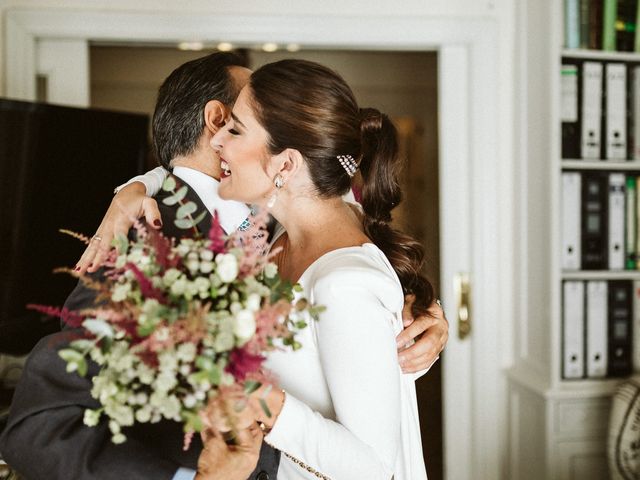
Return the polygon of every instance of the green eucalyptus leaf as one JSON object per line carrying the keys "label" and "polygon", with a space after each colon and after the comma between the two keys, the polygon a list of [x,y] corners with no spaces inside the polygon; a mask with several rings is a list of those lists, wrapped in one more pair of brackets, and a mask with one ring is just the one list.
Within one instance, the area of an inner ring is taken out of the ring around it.
{"label": "green eucalyptus leaf", "polygon": [[176,186],[176,182],[174,178],[170,176],[168,176],[163,183],[162,188],[165,191],[172,191],[174,190]]}
{"label": "green eucalyptus leaf", "polygon": [[77,371],[80,376],[86,376],[88,368],[85,358],[82,358],[81,360],[77,362]]}
{"label": "green eucalyptus leaf", "polygon": [[184,218],[192,214],[197,210],[197,205],[193,202],[187,202],[179,207],[176,213],[176,217],[180,219]]}
{"label": "green eucalyptus leaf", "polygon": [[221,381],[222,377],[222,371],[220,367],[216,364],[213,364],[211,369],[209,371],[209,381],[210,381],[212,385],[219,385]]}
{"label": "green eucalyptus leaf", "polygon": [[186,195],[188,191],[188,187],[187,186],[183,186],[177,191],[172,195],[168,197],[163,199],[163,203],[166,205],[171,206],[176,204],[183,200]]}
{"label": "green eucalyptus leaf", "polygon": [[187,411],[183,411],[181,414],[185,421],[184,430],[186,432],[201,432],[204,426],[201,418],[199,414]]}
{"label": "green eucalyptus leaf", "polygon": [[129,242],[127,237],[123,234],[117,234],[114,238],[111,243],[117,250],[120,254],[121,253],[127,252],[129,246]]}
{"label": "green eucalyptus leaf", "polygon": [[175,226],[181,229],[189,229],[195,227],[196,223],[190,218],[186,218],[184,219],[175,219],[174,222]]}
{"label": "green eucalyptus leaf", "polygon": [[73,349],[80,351],[88,350],[94,346],[95,345],[95,341],[87,339],[79,339],[71,342],[70,345]]}
{"label": "green eucalyptus leaf", "polygon": [[194,224],[196,225],[200,223],[205,217],[207,215],[207,211],[202,211],[201,213],[197,215],[194,219]]}
{"label": "green eucalyptus leaf", "polygon": [[266,416],[270,418],[272,417],[272,414],[270,410],[267,405],[266,401],[262,398],[260,398],[259,401],[259,403]]}
{"label": "green eucalyptus leaf", "polygon": [[95,335],[99,337],[104,337],[109,338],[113,337],[114,333],[112,326],[105,321],[100,319],[86,319],[82,324],[82,326]]}
{"label": "green eucalyptus leaf", "polygon": [[67,349],[63,349],[58,352],[58,355],[64,360],[69,363],[77,363],[83,359],[83,355],[79,352],[73,349],[69,348]]}
{"label": "green eucalyptus leaf", "polygon": [[260,382],[253,380],[246,380],[244,384],[244,393],[248,395],[254,392],[260,388],[261,384]]}

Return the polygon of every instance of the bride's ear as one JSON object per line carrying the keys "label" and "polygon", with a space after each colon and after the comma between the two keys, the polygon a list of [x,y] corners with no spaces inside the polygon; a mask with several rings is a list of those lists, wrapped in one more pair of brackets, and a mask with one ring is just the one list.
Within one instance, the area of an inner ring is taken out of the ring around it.
{"label": "bride's ear", "polygon": [[223,103],[217,100],[211,100],[204,106],[204,113],[205,129],[206,127],[213,136],[225,123],[226,118],[228,114],[228,109]]}
{"label": "bride's ear", "polygon": [[300,152],[295,149],[289,148],[284,150],[274,158],[275,162],[276,172],[274,173],[281,175],[285,183],[285,184],[296,175],[304,164],[304,160]]}

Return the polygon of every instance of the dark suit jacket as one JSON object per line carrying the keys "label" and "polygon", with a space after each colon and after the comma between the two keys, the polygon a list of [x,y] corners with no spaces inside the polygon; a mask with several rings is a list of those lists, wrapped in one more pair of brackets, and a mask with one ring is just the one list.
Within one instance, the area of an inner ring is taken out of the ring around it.
{"label": "dark suit jacket", "polygon": [[[178,422],[164,421],[154,424],[136,425],[125,430],[127,441],[120,445],[113,445],[105,420],[96,427],[88,427],[83,424],[84,409],[97,408],[100,404],[90,396],[91,378],[97,371],[97,365],[91,363],[86,378],[65,372],[66,363],[56,354],[68,341],[73,331],[67,330],[44,338],[35,347],[29,357],[13,399],[7,426],[0,440],[0,451],[7,462],[29,480],[124,480],[170,480],[180,466],[196,469],[202,443],[197,435],[188,451],[182,451],[183,432]],[[275,479],[280,453],[263,443],[259,464],[250,479]],[[163,205],[162,199],[169,195],[162,191],[156,198],[163,218],[163,230],[166,235],[178,237],[188,236],[190,232],[177,229],[173,223],[176,207]],[[68,309],[75,310],[91,307],[95,300],[95,293],[80,282],[64,304]],[[198,213],[206,209],[196,193],[189,189],[187,198],[198,205]],[[211,225],[211,218],[208,214],[197,228],[206,235]]]}

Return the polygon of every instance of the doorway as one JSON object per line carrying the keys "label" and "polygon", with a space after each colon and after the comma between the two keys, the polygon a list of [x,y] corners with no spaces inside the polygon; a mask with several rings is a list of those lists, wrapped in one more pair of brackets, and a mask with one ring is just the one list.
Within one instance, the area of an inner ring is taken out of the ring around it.
{"label": "doorway", "polygon": [[[407,158],[402,178],[404,200],[394,212],[394,220],[399,227],[416,237],[424,245],[427,261],[425,272],[438,293],[440,276],[438,161],[438,60],[437,52],[412,52],[304,49],[293,52],[282,50],[268,52],[258,49],[245,49],[249,67],[254,69],[264,64],[286,58],[302,58],[320,63],[338,71],[351,86],[361,107],[372,106],[389,115],[394,121],[398,129],[402,154]],[[167,46],[127,46],[96,44],[90,47],[90,103],[92,107],[152,114],[158,88],[166,76],[180,64],[207,54],[214,50],[186,51]],[[437,361],[433,368],[416,383],[420,414],[424,454],[430,480],[441,480],[443,476],[443,433],[441,364]]]}

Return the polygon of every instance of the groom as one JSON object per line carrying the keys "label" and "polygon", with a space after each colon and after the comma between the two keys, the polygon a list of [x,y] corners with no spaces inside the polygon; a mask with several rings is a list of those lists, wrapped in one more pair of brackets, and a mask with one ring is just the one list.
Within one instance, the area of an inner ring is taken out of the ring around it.
{"label": "groom", "polygon": [[[62,338],[60,334],[40,342],[30,357],[14,399],[8,426],[0,442],[0,450],[7,461],[30,480],[63,478],[102,479],[199,479],[235,478],[223,473],[234,462],[247,460],[238,456],[238,452],[228,452],[217,459],[208,476],[195,472],[200,445],[195,445],[184,455],[180,449],[181,433],[178,425],[164,424],[152,431],[145,427],[134,427],[126,444],[118,446],[112,445],[106,424],[92,429],[82,425],[83,410],[97,406],[89,394],[91,385],[88,380],[64,372],[64,362],[56,355]],[[191,187],[189,191],[200,210],[219,210],[223,227],[230,233],[246,219],[248,209],[236,203],[226,203],[216,196],[220,165],[209,145],[210,138],[223,125],[238,92],[247,81],[250,71],[242,67],[242,61],[233,55],[217,53],[188,63],[175,70],[164,83],[160,90],[153,122],[154,141],[160,162],[166,167],[173,168],[174,175]],[[403,333],[405,342],[431,326],[407,355],[406,371],[412,371],[428,366],[440,350],[447,333],[446,323],[439,308],[434,307],[435,320],[417,319]],[[278,454],[264,444],[258,465],[251,477],[260,480],[276,477]],[[89,292],[79,286],[68,299],[67,307],[75,309],[91,306],[93,300]],[[165,224],[162,231],[172,236],[174,212],[158,201]],[[210,221],[209,217],[198,226],[206,233]],[[158,216],[147,215],[148,219],[160,221]]]}
{"label": "groom", "polygon": [[[276,479],[280,453],[265,444],[253,451],[249,448],[223,451],[216,458],[204,450],[200,438],[196,436],[189,450],[182,451],[183,432],[178,422],[163,421],[156,424],[137,424],[126,432],[128,439],[123,445],[112,445],[106,421],[91,429],[83,424],[84,409],[100,407],[90,395],[91,377],[97,373],[96,365],[92,364],[87,377],[66,373],[64,362],[56,353],[68,340],[68,330],[41,339],[29,357],[13,399],[8,424],[0,441],[0,451],[6,462],[29,480],[61,479],[102,480],[229,480],[246,478],[258,461],[257,467],[249,478],[259,480]],[[173,173],[179,182],[189,186],[187,199],[197,204],[197,212],[219,210],[222,228],[231,233],[247,218],[249,211],[245,205],[221,200],[217,195],[219,164],[208,144],[209,139],[225,121],[228,109],[251,73],[241,66],[241,60],[233,54],[216,54],[184,64],[170,75],[160,89],[153,120],[154,142],[163,165],[173,167]],[[93,307],[96,293],[80,282],[67,300],[65,307],[74,310]],[[165,223],[162,229],[166,235],[181,237],[186,233],[173,226],[177,206],[166,206],[161,200],[168,192],[161,192],[157,199]],[[206,236],[211,224],[211,215],[207,215],[196,227]],[[243,477],[235,477],[246,464],[250,466]]]}

